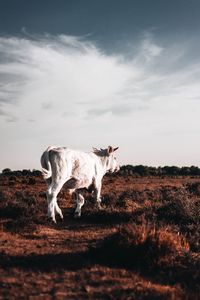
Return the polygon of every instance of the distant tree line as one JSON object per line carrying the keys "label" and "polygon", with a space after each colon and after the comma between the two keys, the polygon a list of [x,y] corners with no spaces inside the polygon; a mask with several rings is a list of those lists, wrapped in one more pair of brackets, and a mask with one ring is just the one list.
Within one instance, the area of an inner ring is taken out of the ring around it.
{"label": "distant tree line", "polygon": [[10,176],[10,175],[14,176],[12,175],[17,176],[37,176],[41,175],[41,171],[37,170],[31,170],[33,171],[25,169],[23,170],[17,170],[13,171],[9,168],[4,168],[6,169],[2,170],[2,174],[5,175]]}
{"label": "distant tree line", "polygon": [[200,174],[200,168],[196,167],[197,166],[185,167],[169,166],[159,167],[155,167],[140,165],[133,166],[131,165],[125,165],[120,168],[119,174],[125,174],[143,176],[199,176]]}
{"label": "distant tree line", "polygon": [[[200,168],[199,168],[195,166],[185,167],[169,166],[159,167],[155,167],[140,165],[132,166],[134,165],[123,165],[118,172],[119,175],[124,175],[126,174],[136,176],[200,176]],[[41,171],[37,170],[22,170],[12,171],[11,169],[7,168],[3,170],[2,171],[1,175],[7,175],[7,176],[11,175],[18,176],[39,176],[41,175]]]}

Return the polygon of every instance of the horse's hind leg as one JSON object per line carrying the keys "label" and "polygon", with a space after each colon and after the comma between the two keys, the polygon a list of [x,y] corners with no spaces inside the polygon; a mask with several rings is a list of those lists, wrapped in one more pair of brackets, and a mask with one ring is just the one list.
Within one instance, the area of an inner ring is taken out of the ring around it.
{"label": "horse's hind leg", "polygon": [[56,200],[55,207],[55,212],[56,212],[60,215],[61,219],[63,219],[63,215],[61,210],[59,206],[58,205],[57,201]]}
{"label": "horse's hind leg", "polygon": [[48,216],[52,218],[53,222],[56,223],[55,214],[56,211],[60,216],[62,219],[63,217],[62,212],[57,203],[57,196],[61,189],[64,183],[65,182],[59,182],[61,183],[55,182],[54,182],[48,190],[47,192],[48,210]]}
{"label": "horse's hind leg", "polygon": [[77,218],[81,217],[81,209],[84,204],[84,198],[80,191],[78,190],[77,190],[74,192],[76,196],[76,201],[77,205],[75,210],[74,217]]}
{"label": "horse's hind leg", "polygon": [[50,205],[52,197],[51,192],[51,186],[49,185],[46,193],[47,199],[47,217],[50,218],[51,217],[50,210]]}

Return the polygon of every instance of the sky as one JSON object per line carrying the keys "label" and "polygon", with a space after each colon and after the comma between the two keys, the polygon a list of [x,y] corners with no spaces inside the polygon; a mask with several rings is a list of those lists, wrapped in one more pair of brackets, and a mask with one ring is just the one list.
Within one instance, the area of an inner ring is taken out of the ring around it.
{"label": "sky", "polygon": [[200,1],[196,0],[100,0],[28,0],[0,0],[0,156],[0,171],[8,167],[12,169],[40,169],[40,158],[43,151],[50,145],[58,145],[89,152],[95,147],[119,146],[117,157],[121,165],[126,164],[156,166],[174,165],[181,166],[200,166],[200,122],[199,118],[200,108]]}

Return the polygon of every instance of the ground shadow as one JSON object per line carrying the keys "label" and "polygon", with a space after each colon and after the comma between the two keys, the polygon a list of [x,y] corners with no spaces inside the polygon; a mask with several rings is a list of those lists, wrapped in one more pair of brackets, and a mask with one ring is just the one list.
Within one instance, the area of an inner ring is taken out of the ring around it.
{"label": "ground shadow", "polygon": [[16,267],[22,269],[28,269],[33,271],[50,272],[59,269],[76,270],[84,268],[85,266],[89,264],[88,253],[84,252],[80,252],[76,253],[70,253],[64,254],[66,253],[56,254],[43,254],[39,255],[33,254],[25,256],[13,256],[2,254],[0,254],[0,266],[6,269]]}

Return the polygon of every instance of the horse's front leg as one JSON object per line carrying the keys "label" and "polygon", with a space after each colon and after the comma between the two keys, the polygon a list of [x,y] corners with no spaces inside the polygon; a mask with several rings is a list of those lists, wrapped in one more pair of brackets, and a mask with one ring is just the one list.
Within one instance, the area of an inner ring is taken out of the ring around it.
{"label": "horse's front leg", "polygon": [[101,202],[101,189],[102,185],[100,181],[98,184],[96,184],[94,192],[96,203],[97,201],[97,205],[99,209],[102,209]]}

